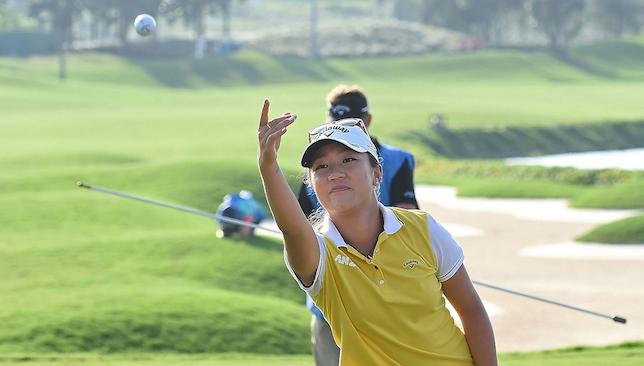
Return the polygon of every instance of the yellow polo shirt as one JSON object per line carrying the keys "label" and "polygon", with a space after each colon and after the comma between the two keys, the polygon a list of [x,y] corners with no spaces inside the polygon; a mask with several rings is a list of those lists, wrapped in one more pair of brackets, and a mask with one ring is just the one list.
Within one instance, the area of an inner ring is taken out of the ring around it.
{"label": "yellow polo shirt", "polygon": [[[341,349],[340,366],[400,365],[408,366],[421,365],[474,365],[463,333],[456,325],[445,305],[438,273],[438,263],[430,241],[430,233],[428,227],[428,214],[420,211],[413,211],[381,206],[385,230],[379,235],[372,258],[366,257],[345,242],[331,223],[326,229],[327,234],[319,237],[321,256],[316,278],[310,288],[303,287],[322,311],[330,325],[336,342]],[[453,268],[452,274],[459,268]]]}

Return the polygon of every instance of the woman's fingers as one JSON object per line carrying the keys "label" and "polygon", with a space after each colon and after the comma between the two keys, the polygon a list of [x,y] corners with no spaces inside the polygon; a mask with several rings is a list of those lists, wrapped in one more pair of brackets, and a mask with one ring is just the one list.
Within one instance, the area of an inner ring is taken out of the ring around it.
{"label": "woman's fingers", "polygon": [[259,125],[258,129],[260,129],[268,124],[268,117],[270,106],[270,102],[268,98],[267,97],[264,101],[261,114],[260,116]]}
{"label": "woman's fingers", "polygon": [[289,113],[285,113],[285,114],[279,117],[273,119],[266,124],[270,127],[274,126],[278,125],[277,124],[282,122],[286,120],[294,120],[297,116],[294,114]]}
{"label": "woman's fingers", "polygon": [[287,129],[285,128],[281,128],[279,129],[275,128],[271,128],[264,136],[262,140],[260,142],[263,148],[263,149],[267,149],[276,151],[279,146],[274,144],[275,139],[280,137],[285,133]]}
{"label": "woman's fingers", "polygon": [[276,151],[278,150],[281,139],[281,135],[282,137],[287,131],[286,127],[278,130],[277,129],[275,130],[267,137],[266,144],[267,147],[271,147]]}
{"label": "woman's fingers", "polygon": [[278,150],[281,138],[287,131],[287,127],[294,122],[297,116],[296,115],[292,115],[285,119],[281,119],[277,122],[273,122],[269,123],[269,127],[266,132],[265,137],[263,144],[268,148],[270,148],[274,151]]}
{"label": "woman's fingers", "polygon": [[298,116],[294,114],[290,114],[285,116],[274,119],[267,123],[264,127],[260,129],[259,133],[259,137],[260,143],[264,143],[268,137],[272,132],[280,130],[288,126],[293,123]]}
{"label": "woman's fingers", "polygon": [[268,125],[272,128],[279,129],[280,129],[287,126],[291,124],[296,120],[297,116],[296,114],[289,114],[289,115],[274,119],[274,120],[270,121]]}
{"label": "woman's fingers", "polygon": [[279,119],[287,118],[292,114],[289,112],[284,112],[280,118],[269,121],[270,100],[267,97],[264,101],[261,114],[260,117],[258,129],[260,129],[265,126]]}
{"label": "woman's fingers", "polygon": [[260,161],[268,162],[276,159],[276,153],[280,146],[281,138],[287,131],[287,127],[295,121],[298,116],[287,111],[280,116],[269,121],[270,100],[265,99],[259,121],[258,129],[259,149],[259,155]]}
{"label": "woman's fingers", "polygon": [[286,133],[286,128],[279,129],[281,130],[273,129],[267,133],[263,137],[263,141],[260,141],[260,149],[258,158],[260,166],[267,164],[270,164],[275,162],[277,158],[277,152],[279,148],[281,140],[281,136]]}
{"label": "woman's fingers", "polygon": [[285,113],[283,116],[276,118],[264,123],[262,120],[263,120],[264,116],[260,119],[260,127],[259,125],[258,131],[260,134],[265,131],[267,131],[270,127],[275,126],[279,123],[285,120],[290,118],[292,115],[289,113]]}

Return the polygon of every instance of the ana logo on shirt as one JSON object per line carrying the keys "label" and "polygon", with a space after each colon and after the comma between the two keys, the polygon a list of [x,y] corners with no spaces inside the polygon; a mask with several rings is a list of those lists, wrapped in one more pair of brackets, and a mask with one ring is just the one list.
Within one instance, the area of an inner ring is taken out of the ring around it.
{"label": "ana logo on shirt", "polygon": [[350,267],[356,267],[355,263],[349,259],[349,257],[341,255],[337,255],[335,258],[335,261],[340,264],[349,266]]}
{"label": "ana logo on shirt", "polygon": [[412,268],[419,263],[419,260],[415,259],[408,259],[404,261],[403,266],[406,268]]}

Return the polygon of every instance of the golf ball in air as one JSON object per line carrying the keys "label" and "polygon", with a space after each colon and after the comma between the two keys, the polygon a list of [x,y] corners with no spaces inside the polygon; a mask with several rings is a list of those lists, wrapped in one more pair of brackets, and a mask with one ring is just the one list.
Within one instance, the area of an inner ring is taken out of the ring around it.
{"label": "golf ball in air", "polygon": [[154,32],[157,26],[156,21],[151,15],[145,14],[141,14],[136,17],[134,22],[134,26],[137,33],[142,36],[147,36]]}

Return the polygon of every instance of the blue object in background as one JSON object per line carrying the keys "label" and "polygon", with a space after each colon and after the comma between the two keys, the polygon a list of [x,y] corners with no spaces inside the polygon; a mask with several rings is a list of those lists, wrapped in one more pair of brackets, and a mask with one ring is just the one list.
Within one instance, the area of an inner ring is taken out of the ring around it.
{"label": "blue object in background", "polygon": [[[254,199],[252,193],[245,190],[239,192],[228,194],[224,197],[223,201],[219,206],[216,213],[221,216],[228,217],[256,224],[259,224],[266,216],[266,211],[261,203]],[[224,222],[218,219],[217,222],[221,228],[224,237],[230,236],[236,232],[240,232],[250,234],[254,232],[254,228],[244,227],[240,225]]]}

